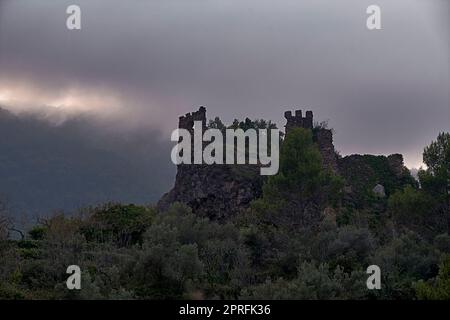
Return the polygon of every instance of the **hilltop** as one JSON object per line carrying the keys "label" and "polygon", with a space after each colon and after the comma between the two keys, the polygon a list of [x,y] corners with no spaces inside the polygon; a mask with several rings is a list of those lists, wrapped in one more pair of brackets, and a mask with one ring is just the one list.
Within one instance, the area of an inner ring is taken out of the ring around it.
{"label": "hilltop", "polygon": [[[301,110],[296,110],[294,114],[290,111],[285,111],[285,135],[296,128],[301,128],[311,131],[314,142],[321,154],[323,166],[344,179],[344,205],[363,209],[372,198],[377,197],[374,187],[380,189],[385,197],[407,186],[417,184],[404,164],[402,154],[394,154],[386,156],[364,155],[352,155],[341,157],[335,150],[333,139],[333,130],[319,124],[315,124],[312,111],[307,111],[304,117]],[[190,165],[182,164],[177,166],[177,174],[173,188],[161,198],[157,205],[160,210],[166,210],[172,203],[179,202],[184,203],[192,209],[194,213],[214,219],[224,220],[246,210],[252,201],[258,198],[262,193],[262,189],[265,178],[259,176],[257,165]],[[197,111],[181,116],[179,120],[179,128],[192,131],[194,121],[201,121],[205,129],[207,126],[206,108],[202,107]],[[249,118],[240,124],[243,129],[256,125]]]}

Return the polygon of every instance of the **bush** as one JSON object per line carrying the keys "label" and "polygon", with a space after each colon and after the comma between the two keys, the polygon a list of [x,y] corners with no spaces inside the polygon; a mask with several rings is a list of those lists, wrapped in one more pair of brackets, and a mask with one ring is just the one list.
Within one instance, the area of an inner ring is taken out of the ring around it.
{"label": "bush", "polygon": [[111,241],[120,247],[133,245],[137,243],[142,243],[142,236],[145,231],[150,225],[155,214],[155,210],[150,208],[133,205],[108,204],[101,207],[90,209],[88,213],[89,217],[83,224],[81,231],[88,241],[107,242]]}
{"label": "bush", "polygon": [[438,276],[436,278],[426,282],[422,280],[417,283],[415,287],[417,296],[419,299],[428,300],[450,300],[450,256],[447,256],[444,260],[440,265],[439,272]]}

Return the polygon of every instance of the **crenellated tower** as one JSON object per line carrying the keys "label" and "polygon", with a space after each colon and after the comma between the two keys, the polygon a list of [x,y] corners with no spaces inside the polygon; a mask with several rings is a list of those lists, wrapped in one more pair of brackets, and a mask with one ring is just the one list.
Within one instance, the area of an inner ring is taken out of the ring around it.
{"label": "crenellated tower", "polygon": [[296,110],[293,116],[291,111],[286,111],[284,115],[286,119],[285,131],[286,135],[294,128],[302,128],[312,130],[314,143],[316,142],[322,155],[324,166],[336,172],[338,171],[337,158],[333,143],[333,135],[332,130],[320,127],[314,128],[313,119],[313,111],[306,111],[305,117],[302,116],[302,110]]}
{"label": "crenellated tower", "polygon": [[302,110],[296,110],[294,115],[293,116],[291,111],[287,111],[284,113],[285,119],[286,117],[287,122],[285,126],[285,132],[288,133],[288,131],[292,128],[299,127],[307,129],[313,129],[313,115],[312,111],[306,111],[306,115],[304,118],[302,115]]}

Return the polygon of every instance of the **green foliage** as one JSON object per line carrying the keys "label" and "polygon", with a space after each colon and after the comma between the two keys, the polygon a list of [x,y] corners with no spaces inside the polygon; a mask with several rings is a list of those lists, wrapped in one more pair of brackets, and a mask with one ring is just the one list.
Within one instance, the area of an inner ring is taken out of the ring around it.
{"label": "green foliage", "polygon": [[251,250],[251,255],[258,279],[263,279],[268,276],[283,277],[293,277],[296,272],[296,263],[300,254],[307,256],[310,255],[311,240],[315,234],[314,230],[323,218],[323,210],[338,203],[343,180],[323,168],[321,155],[317,146],[313,143],[311,131],[299,128],[291,130],[283,142],[280,153],[280,169],[278,174],[269,178],[263,189],[262,197],[252,203],[252,209],[247,221],[244,236],[244,241]]}
{"label": "green foliage", "polygon": [[437,274],[440,252],[427,241],[415,233],[411,232],[407,232],[398,237],[393,239],[390,243],[376,251],[372,261],[382,269],[382,282],[384,285],[384,289],[377,293],[381,298],[402,299],[413,299],[415,295],[413,283],[421,279],[429,279],[433,277]]}
{"label": "green foliage", "polygon": [[317,221],[321,212],[326,206],[335,204],[340,197],[340,190],[342,186],[342,180],[323,168],[321,155],[317,147],[313,142],[311,131],[300,128],[296,128],[290,132],[282,144],[280,152],[280,168],[278,174],[270,177],[263,187],[263,195],[261,199],[254,202],[253,208],[263,222],[277,226],[282,224],[294,227],[311,223]]}
{"label": "green foliage", "polygon": [[[291,131],[282,144],[279,174],[266,180],[261,198],[254,201],[249,209],[233,220],[219,222],[198,216],[187,206],[175,203],[164,213],[145,206],[110,204],[84,210],[78,215],[66,216],[60,213],[41,221],[21,240],[0,239],[0,299],[416,299],[450,299],[450,239],[446,224],[448,196],[445,192],[447,136],[443,135],[423,152],[429,169],[420,172],[421,190],[401,179],[389,186],[392,172],[385,171],[387,158],[363,157],[363,165],[387,181],[388,199],[378,199],[357,208],[342,200],[342,179],[324,169],[320,153],[309,130],[296,129]],[[66,288],[66,267],[74,263],[82,268],[82,291],[71,291]],[[366,287],[366,268],[373,263],[381,267],[382,290],[369,291]],[[266,122],[236,121],[233,126],[245,128],[271,126]],[[221,129],[220,118],[210,125]]]}
{"label": "green foliage", "polygon": [[46,228],[43,226],[41,226],[37,225],[39,226],[34,226],[28,233],[32,240],[43,240],[45,236],[46,232]]}
{"label": "green foliage", "polygon": [[359,269],[363,265],[370,265],[370,256],[375,247],[375,239],[369,230],[365,228],[361,228],[351,225],[347,225],[342,227],[320,232],[317,235],[311,242],[311,251],[315,259],[319,261],[325,261],[333,267],[341,267],[348,272]]}
{"label": "green foliage", "polygon": [[249,129],[277,129],[276,124],[271,122],[272,121],[267,121],[263,119],[259,119],[253,120],[247,118],[243,121],[240,121],[236,119],[234,119],[233,123],[227,128],[234,129],[241,129],[245,131]]}
{"label": "green foliage", "polygon": [[446,221],[447,233],[450,233],[450,133],[440,133],[438,136],[436,141],[434,141],[424,149],[423,158],[424,163],[427,165],[427,169],[419,171],[419,177],[421,185],[424,191],[436,198],[440,201],[441,205],[440,212]]}
{"label": "green foliage", "polygon": [[84,224],[82,228],[82,233],[88,241],[107,242],[112,241],[119,246],[128,246],[142,242],[142,236],[145,231],[150,225],[155,213],[154,209],[132,205],[108,204],[102,207],[91,209],[89,213],[90,217]]}
{"label": "green foliage", "polygon": [[429,146],[425,147],[423,155],[423,160],[431,174],[435,176],[444,175],[448,175],[450,168],[450,133],[440,133],[437,138],[437,140],[432,142]]}
{"label": "green foliage", "polygon": [[446,233],[442,234],[440,234],[436,236],[433,242],[434,246],[440,251],[446,254],[450,254],[450,235]]}
{"label": "green foliage", "polygon": [[404,190],[396,192],[389,200],[389,210],[392,215],[395,222],[399,227],[405,227],[415,231],[432,240],[436,235],[450,231],[450,142],[450,134],[446,133],[441,133],[436,140],[424,149],[423,158],[428,167],[426,170],[419,170],[419,177],[421,188],[420,190],[407,187]]}
{"label": "green foliage", "polygon": [[223,131],[227,128],[226,127],[218,116],[214,120],[210,120],[208,124],[208,128],[214,129],[218,129],[222,131]]}
{"label": "green foliage", "polygon": [[277,300],[284,299],[299,299],[303,300],[308,299],[360,299],[364,297],[366,293],[364,289],[365,283],[364,273],[359,271],[349,274],[344,272],[342,268],[338,267],[331,270],[327,264],[321,264],[317,266],[315,263],[307,262],[302,262],[298,268],[297,277],[292,280],[287,280],[280,278],[275,281],[268,280],[264,283],[251,288],[243,292],[243,299],[273,299]]}
{"label": "green foliage", "polygon": [[204,296],[217,295],[223,298],[234,298],[239,292],[239,288],[247,279],[246,269],[248,264],[247,253],[240,240],[239,230],[231,224],[219,224],[196,216],[186,207],[176,203],[165,213],[157,216],[154,223],[146,232],[142,255],[136,264],[133,274],[144,277],[135,279],[137,284],[146,284],[135,292],[145,298],[180,298],[184,295],[200,294]]}
{"label": "green foliage", "polygon": [[394,221],[398,226],[408,228],[416,231],[422,234],[432,236],[446,230],[446,226],[438,209],[439,204],[434,197],[420,190],[417,190],[409,186],[403,190],[397,192],[390,197],[389,202],[389,210],[392,215]]}
{"label": "green foliage", "polygon": [[13,285],[9,283],[0,283],[0,299],[9,300],[21,300],[26,299],[26,296],[22,290]]}
{"label": "green foliage", "polygon": [[270,121],[267,121],[263,119],[258,119],[252,120],[247,118],[243,121],[239,121],[238,119],[234,119],[231,125],[227,126],[223,123],[219,117],[215,117],[215,120],[209,120],[207,127],[213,129],[218,129],[222,131],[228,128],[231,129],[241,129],[245,131],[249,129],[256,129],[254,130],[263,129],[277,129],[276,124]]}
{"label": "green foliage", "polygon": [[415,287],[417,296],[419,299],[428,300],[450,300],[450,256],[447,256],[440,265],[438,277],[427,282],[421,281],[418,282]]}

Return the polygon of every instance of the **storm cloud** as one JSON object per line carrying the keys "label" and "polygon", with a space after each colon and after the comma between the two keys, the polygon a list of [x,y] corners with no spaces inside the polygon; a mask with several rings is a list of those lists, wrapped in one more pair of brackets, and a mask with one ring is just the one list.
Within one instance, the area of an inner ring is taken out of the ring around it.
{"label": "storm cloud", "polygon": [[[449,2],[444,0],[421,1],[417,0],[352,0],[336,1],[314,0],[218,0],[210,1],[196,0],[108,1],[90,0],[52,1],[0,0],[0,102],[14,112],[30,109],[52,107],[70,114],[89,111],[99,117],[118,118],[124,127],[149,128],[161,131],[169,144],[169,132],[176,127],[178,115],[188,112],[200,105],[207,105],[209,117],[219,116],[226,121],[243,117],[272,119],[281,127],[285,123],[282,117],[284,110],[298,108],[313,110],[317,121],[329,120],[329,125],[335,129],[335,144],[341,154],[360,153],[386,154],[396,152],[403,153],[409,166],[420,166],[422,148],[437,136],[438,132],[450,130],[449,83]],[[82,31],[70,31],[65,28],[66,9],[69,4],[78,4],[82,10]],[[375,3],[382,7],[382,31],[369,31],[366,27],[366,7]]]}

